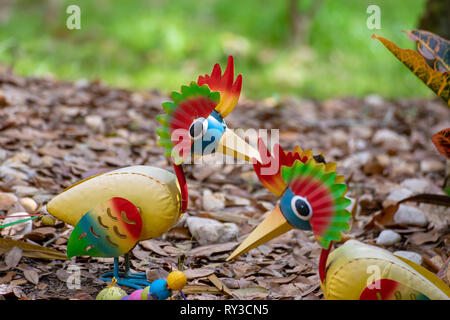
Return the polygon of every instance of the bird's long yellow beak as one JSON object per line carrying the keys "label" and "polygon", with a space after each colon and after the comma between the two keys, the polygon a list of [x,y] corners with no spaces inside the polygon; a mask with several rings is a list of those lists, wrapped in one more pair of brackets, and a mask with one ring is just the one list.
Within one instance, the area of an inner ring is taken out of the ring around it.
{"label": "bird's long yellow beak", "polygon": [[251,163],[253,158],[261,162],[260,153],[248,143],[246,142],[229,128],[227,128],[223,134],[218,144],[217,151],[222,153],[222,154],[230,156],[236,159],[244,160]]}
{"label": "bird's long yellow beak", "polygon": [[276,237],[285,233],[293,228],[287,221],[284,217],[279,206],[277,206],[269,215],[266,219],[261,222],[256,228],[234,251],[226,260],[226,262],[242,254],[247,252],[252,249],[257,247],[262,244],[267,242]]}

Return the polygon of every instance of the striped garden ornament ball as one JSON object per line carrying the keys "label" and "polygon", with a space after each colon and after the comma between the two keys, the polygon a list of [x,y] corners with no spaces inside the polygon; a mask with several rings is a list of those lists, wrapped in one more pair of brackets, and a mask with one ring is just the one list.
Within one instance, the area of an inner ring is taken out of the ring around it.
{"label": "striped garden ornament ball", "polygon": [[116,286],[112,286],[104,289],[97,295],[96,300],[120,300],[128,294],[122,289]]}
{"label": "striped garden ornament ball", "polygon": [[167,282],[168,287],[173,290],[182,290],[185,285],[186,285],[187,281],[186,275],[181,271],[177,271],[172,272],[168,275]]}

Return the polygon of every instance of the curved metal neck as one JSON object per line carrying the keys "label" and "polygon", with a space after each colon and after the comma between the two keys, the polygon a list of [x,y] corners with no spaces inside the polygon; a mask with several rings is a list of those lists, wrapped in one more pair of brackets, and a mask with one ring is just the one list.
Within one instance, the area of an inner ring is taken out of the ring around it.
{"label": "curved metal neck", "polygon": [[332,246],[333,246],[333,242],[330,242],[329,248],[327,249],[322,249],[321,252],[319,263],[319,273],[320,281],[323,283],[325,279],[326,273],[326,265],[327,259],[331,250]]}
{"label": "curved metal neck", "polygon": [[186,210],[188,205],[188,189],[184,172],[182,165],[177,165],[172,161],[173,167],[180,187],[181,195],[181,211],[183,214]]}

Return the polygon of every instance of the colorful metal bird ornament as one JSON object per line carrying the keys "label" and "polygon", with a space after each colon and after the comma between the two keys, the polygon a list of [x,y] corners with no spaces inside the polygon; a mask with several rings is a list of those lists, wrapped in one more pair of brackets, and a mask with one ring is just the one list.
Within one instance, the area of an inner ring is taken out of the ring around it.
{"label": "colorful metal bird ornament", "polygon": [[335,173],[336,163],[323,163],[316,161],[310,149],[303,151],[299,146],[295,147],[293,152],[285,152],[278,143],[274,147],[274,157],[270,154],[261,138],[258,143],[262,161],[254,163],[254,168],[262,184],[273,193],[280,197],[280,203],[272,212],[241,244],[230,256],[227,261],[248,251],[294,228],[313,231],[320,245],[325,249],[329,248],[331,242],[340,240],[342,231],[350,229],[348,221],[352,216],[346,209],[352,201],[344,197],[348,187],[343,183],[344,177]]}
{"label": "colorful metal bird ornament", "polygon": [[259,153],[230,129],[226,125],[224,119],[235,107],[239,98],[242,84],[242,75],[238,76],[234,83],[234,63],[231,55],[226,69],[222,77],[219,64],[215,65],[211,75],[200,76],[197,82],[191,82],[189,86],[182,86],[181,92],[172,92],[172,100],[162,104],[166,113],[158,116],[157,120],[163,125],[156,130],[159,137],[157,144],[165,148],[165,156],[172,157],[175,164],[183,163],[197,157],[218,152],[240,159],[251,162],[253,158],[259,159]]}
{"label": "colorful metal bird ornament", "polygon": [[[181,91],[172,93],[172,101],[163,103],[163,108],[167,113],[157,117],[163,126],[157,129],[159,137],[158,144],[164,146],[166,155],[171,157],[175,174],[159,168],[150,166],[131,166],[94,176],[79,182],[64,190],[47,204],[46,211],[55,217],[75,227],[68,243],[68,256],[83,255],[98,257],[114,257],[114,271],[103,275],[102,280],[109,281],[114,277],[119,285],[123,285],[138,289],[150,285],[144,273],[130,273],[128,252],[141,240],[159,237],[175,225],[187,208],[188,200],[188,191],[182,164],[187,162],[191,153],[197,157],[218,152],[249,161],[253,158],[259,158],[258,152],[226,126],[223,119],[235,106],[240,94],[242,79],[240,74],[234,82],[234,64],[230,56],[225,73],[221,76],[220,66],[216,64],[211,76],[199,77],[198,83],[193,82],[188,86],[182,86]],[[119,256],[125,254],[125,272],[119,272]]]}
{"label": "colorful metal bird ornament", "polygon": [[322,249],[319,264],[319,274],[323,293],[326,298],[343,300],[356,299],[450,299],[450,288],[435,275],[424,268],[406,259],[395,255],[384,249],[351,240],[331,252],[333,242],[341,241],[341,232],[350,229],[349,221],[351,214],[345,209],[352,203],[345,196],[347,189],[342,175],[337,175],[335,171],[336,167],[335,163],[319,163],[324,159],[316,160],[321,157],[313,156],[310,150],[303,151],[299,146],[295,147],[293,152],[286,152],[277,144],[274,148],[274,156],[270,155],[264,144],[260,139],[259,146],[262,161],[253,165],[262,184],[273,193],[281,198],[280,203],[273,211],[238,247],[227,260],[232,259],[294,228],[305,230],[312,230]]}
{"label": "colorful metal bird ornament", "polygon": [[365,244],[355,240],[348,240],[341,246],[331,252],[324,267],[326,272],[321,284],[325,297],[331,300],[450,300],[450,288],[433,273],[413,262],[402,257],[394,255],[390,251],[371,245]]}

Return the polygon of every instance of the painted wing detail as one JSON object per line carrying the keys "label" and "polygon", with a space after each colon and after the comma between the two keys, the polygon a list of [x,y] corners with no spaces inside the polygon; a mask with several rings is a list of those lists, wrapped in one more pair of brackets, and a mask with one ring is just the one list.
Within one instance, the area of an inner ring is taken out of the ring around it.
{"label": "painted wing detail", "polygon": [[364,289],[360,296],[360,300],[431,300],[426,295],[403,284],[394,280],[388,279],[380,279],[373,282]]}
{"label": "painted wing detail", "polygon": [[95,257],[117,257],[126,253],[134,247],[140,237],[142,229],[142,218],[140,213],[136,206],[129,201],[123,198],[115,197],[101,203],[96,207],[88,211],[80,220],[75,227],[69,239],[67,251],[67,256],[85,255]]}

